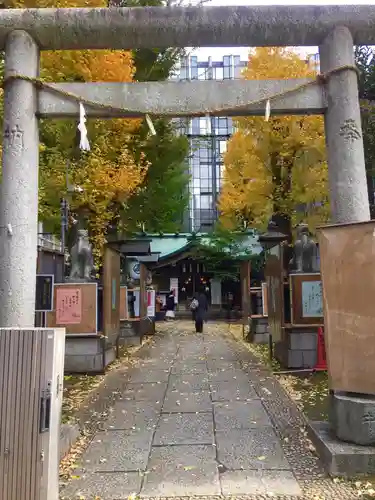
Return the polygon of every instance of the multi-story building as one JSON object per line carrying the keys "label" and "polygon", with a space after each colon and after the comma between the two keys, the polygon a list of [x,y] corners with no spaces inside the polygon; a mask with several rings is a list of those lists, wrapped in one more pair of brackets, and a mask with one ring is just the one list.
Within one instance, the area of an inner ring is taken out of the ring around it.
{"label": "multi-story building", "polygon": [[[233,131],[232,119],[228,117],[204,117],[184,120],[181,127],[181,132],[188,136],[190,142],[189,173],[191,178],[189,187],[190,197],[190,206],[184,222],[186,232],[210,232],[217,218],[217,203],[222,179],[223,161],[223,154],[226,150],[226,144]],[[247,66],[247,61],[243,61],[240,56],[227,55],[220,61],[213,61],[211,57],[205,61],[199,61],[198,56],[190,56],[182,59],[181,64],[176,76],[180,81],[189,80],[222,80],[240,78],[242,69]]]}
{"label": "multi-story building", "polygon": [[313,53],[315,54],[311,54],[307,55],[307,61],[310,66],[315,70],[318,72],[320,71],[320,58],[319,53]]}

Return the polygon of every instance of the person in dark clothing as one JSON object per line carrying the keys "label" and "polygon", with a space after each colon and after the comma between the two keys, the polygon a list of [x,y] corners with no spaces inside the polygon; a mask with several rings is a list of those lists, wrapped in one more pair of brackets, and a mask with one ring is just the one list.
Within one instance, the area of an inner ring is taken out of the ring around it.
{"label": "person in dark clothing", "polygon": [[203,324],[205,320],[206,322],[208,307],[208,301],[206,296],[202,291],[198,296],[197,298],[198,302],[198,306],[196,310],[195,311],[195,328],[197,333],[203,333]]}
{"label": "person in dark clothing", "polygon": [[128,300],[128,313],[130,318],[134,318],[135,316],[135,303],[136,299],[133,292],[131,292],[127,294]]}
{"label": "person in dark clothing", "polygon": [[175,306],[175,296],[173,291],[170,291],[166,299],[166,314],[165,318],[167,321],[171,319],[173,320],[175,317],[175,312],[174,314]]}
{"label": "person in dark clothing", "polygon": [[197,309],[199,305],[199,303],[196,296],[194,295],[190,303],[190,310],[192,314],[192,321],[195,322],[196,312]]}
{"label": "person in dark clothing", "polygon": [[227,319],[230,321],[232,318],[232,312],[234,308],[234,296],[232,292],[229,292],[228,294],[227,313]]}

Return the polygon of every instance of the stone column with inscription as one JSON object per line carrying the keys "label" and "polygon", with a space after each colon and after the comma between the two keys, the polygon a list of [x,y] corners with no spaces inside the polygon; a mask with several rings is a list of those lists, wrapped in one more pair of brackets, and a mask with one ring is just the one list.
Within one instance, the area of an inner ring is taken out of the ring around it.
{"label": "stone column with inscription", "polygon": [[23,31],[13,31],[7,37],[5,51],[5,79],[9,79],[5,86],[4,95],[4,128],[2,162],[2,178],[0,196],[0,327],[34,327],[37,253],[38,191],[38,166],[39,146],[36,89],[32,82],[11,78],[14,74],[34,78],[38,76],[39,68],[39,49],[29,34]]}
{"label": "stone column with inscription", "polygon": [[[326,83],[326,88],[328,108],[325,115],[325,127],[328,156],[329,179],[332,219],[333,223],[353,223],[371,220],[370,216],[359,103],[357,75],[354,69],[349,68],[330,75]],[[332,391],[331,396],[331,420],[336,436],[344,441],[362,445],[375,445],[375,395],[359,394]],[[344,66],[354,66],[353,38],[347,27],[337,26],[319,48],[321,69],[323,73]],[[341,362],[337,360],[331,352],[331,362]]]}
{"label": "stone column with inscription", "polygon": [[345,66],[352,66],[353,68],[340,71],[329,76],[326,85],[328,107],[325,116],[325,128],[328,159],[330,197],[332,221],[336,223],[345,223],[366,221],[370,219],[370,215],[362,133],[358,92],[357,74],[354,69],[353,37],[347,27],[339,26],[325,39],[319,49],[321,72],[325,73],[337,68]]}

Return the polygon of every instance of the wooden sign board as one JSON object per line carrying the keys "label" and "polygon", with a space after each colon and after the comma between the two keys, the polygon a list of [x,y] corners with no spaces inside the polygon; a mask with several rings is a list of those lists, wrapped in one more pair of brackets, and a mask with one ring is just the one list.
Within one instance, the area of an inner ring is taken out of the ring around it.
{"label": "wooden sign board", "polygon": [[97,297],[97,283],[61,283],[54,285],[54,310],[47,314],[47,327],[53,328],[58,327],[66,327],[66,334],[80,334],[93,335],[97,334],[97,314],[98,310]]}
{"label": "wooden sign board", "polygon": [[35,312],[47,312],[53,310],[53,299],[54,279],[54,275],[40,274],[36,275],[36,291]]}
{"label": "wooden sign board", "polygon": [[284,322],[284,296],[283,273],[283,249],[281,245],[279,245],[271,249],[266,259],[265,271],[267,287],[267,304],[269,326],[273,341],[277,342],[282,340],[282,329]]}
{"label": "wooden sign board", "polygon": [[322,283],[320,273],[294,273],[289,275],[290,285],[291,324],[294,326],[305,325],[324,325],[323,310],[323,296]]}
{"label": "wooden sign board", "polygon": [[268,299],[267,284],[268,283],[264,282],[261,284],[262,298],[262,312],[263,316],[267,317],[268,315]]}
{"label": "wooden sign board", "polygon": [[128,291],[127,286],[120,286],[120,321],[123,321],[128,319]]}
{"label": "wooden sign board", "polygon": [[111,341],[119,335],[120,329],[120,253],[107,246],[105,249],[103,267],[103,334]]}
{"label": "wooden sign board", "polygon": [[155,317],[155,313],[156,307],[155,309],[156,303],[156,293],[154,289],[148,289],[147,292],[147,315],[150,319]]}
{"label": "wooden sign board", "polygon": [[325,337],[330,385],[332,390],[375,395],[375,336],[374,332],[375,318],[375,220],[363,223],[345,224],[320,228],[318,233],[320,246],[321,272],[324,294],[323,299],[325,323]]}

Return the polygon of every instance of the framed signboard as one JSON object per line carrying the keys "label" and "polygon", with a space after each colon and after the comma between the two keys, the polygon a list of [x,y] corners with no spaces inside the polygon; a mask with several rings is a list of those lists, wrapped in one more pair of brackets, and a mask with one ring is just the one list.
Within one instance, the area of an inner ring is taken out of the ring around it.
{"label": "framed signboard", "polygon": [[155,317],[155,304],[156,294],[155,290],[151,289],[147,290],[147,315],[150,319],[151,318]]}
{"label": "framed signboard", "polygon": [[54,275],[40,274],[36,275],[36,289],[35,312],[48,312],[53,310],[53,299],[54,279]]}
{"label": "framed signboard", "polygon": [[54,285],[54,310],[47,314],[47,327],[53,328],[58,327],[66,327],[66,334],[85,335],[96,335],[98,331],[97,317],[98,311],[98,306],[97,302],[98,292],[96,283],[63,283]]}
{"label": "framed signboard", "polygon": [[305,273],[297,274],[289,274],[291,295],[290,296],[291,310],[291,325],[324,325],[323,304],[323,294],[321,277],[319,273]]}
{"label": "framed signboard", "polygon": [[128,319],[128,290],[127,286],[120,286],[120,321],[123,321]]}

